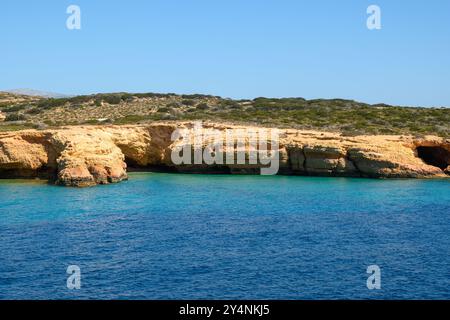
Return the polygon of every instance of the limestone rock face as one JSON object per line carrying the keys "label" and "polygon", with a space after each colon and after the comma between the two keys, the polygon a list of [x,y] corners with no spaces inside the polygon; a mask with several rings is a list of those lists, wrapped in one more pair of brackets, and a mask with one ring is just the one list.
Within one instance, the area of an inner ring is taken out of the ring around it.
{"label": "limestone rock face", "polygon": [[0,110],[0,122],[3,122],[6,118],[6,117]]}
{"label": "limestone rock face", "polygon": [[0,176],[23,177],[31,177],[45,175],[49,178],[55,178],[58,184],[69,186],[86,186],[116,182],[126,179],[126,165],[124,161],[124,156],[119,147],[115,145],[109,135],[98,130],[93,130],[86,128],[70,128],[57,131],[26,131],[0,134]]}
{"label": "limestone rock face", "polygon": [[49,140],[49,135],[42,132],[23,132],[19,134],[15,133],[11,134],[5,133],[0,135],[0,177],[34,177],[56,169],[56,152]]}
{"label": "limestone rock face", "polygon": [[58,182],[63,185],[74,186],[87,186],[97,184],[105,184],[113,182],[118,182],[126,178],[126,167],[124,155],[118,146],[115,145],[109,134],[98,130],[90,130],[86,128],[80,131],[76,130],[59,131],[54,134],[53,138],[58,144],[63,146],[57,159],[58,175]]}
{"label": "limestone rock face", "polygon": [[346,150],[341,146],[336,145],[336,146],[331,145],[327,146],[321,145],[304,145],[303,150],[305,157],[304,167],[306,172],[315,175],[341,175],[352,176],[357,174],[356,168],[351,161],[346,158]]}
{"label": "limestone rock face", "polygon": [[[188,122],[158,123],[148,125],[64,127],[60,129],[39,131],[34,130],[0,133],[0,178],[13,177],[46,177],[61,185],[78,187],[114,183],[127,179],[127,166],[149,168],[156,167],[166,170],[182,172],[259,173],[260,164],[226,164],[212,166],[204,163],[187,165],[173,163],[171,157],[173,149],[187,143],[178,140],[172,141],[172,134],[177,128],[193,133],[194,125]],[[282,174],[387,178],[419,178],[450,177],[450,141],[439,137],[429,136],[418,139],[408,136],[366,136],[346,137],[336,133],[279,129],[280,136],[278,149],[280,170]],[[227,129],[258,129],[220,124],[210,123],[204,125],[203,135],[207,137],[217,133],[224,139]],[[249,138],[236,130],[233,138],[243,138],[249,144],[242,147],[248,160],[253,150]]]}

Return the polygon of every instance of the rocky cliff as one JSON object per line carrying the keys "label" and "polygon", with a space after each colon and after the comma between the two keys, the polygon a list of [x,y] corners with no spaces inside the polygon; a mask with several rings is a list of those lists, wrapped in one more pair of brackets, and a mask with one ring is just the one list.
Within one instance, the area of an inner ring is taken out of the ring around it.
{"label": "rocky cliff", "polygon": [[[131,168],[143,168],[182,172],[254,173],[261,165],[249,165],[226,164],[219,166],[210,166],[205,164],[189,165],[175,165],[171,159],[172,150],[179,145],[180,141],[172,141],[171,136],[175,129],[193,130],[193,124],[188,122],[178,123],[155,123],[150,125],[65,127],[60,129],[39,131],[34,130],[0,133],[0,178],[24,178],[39,177],[51,179],[62,185],[69,186],[87,186],[112,183],[127,179],[127,166]],[[388,178],[421,178],[450,177],[450,141],[439,137],[427,136],[419,139],[411,136],[345,136],[335,133],[311,131],[287,130],[281,129],[279,142],[280,174]],[[205,125],[203,130],[206,135],[214,130],[225,134],[225,129],[240,127],[210,123]]]}

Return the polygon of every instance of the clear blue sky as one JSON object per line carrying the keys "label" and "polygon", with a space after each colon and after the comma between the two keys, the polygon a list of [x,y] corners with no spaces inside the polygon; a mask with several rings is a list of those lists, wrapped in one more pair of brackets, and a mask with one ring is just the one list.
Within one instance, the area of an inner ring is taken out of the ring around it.
{"label": "clear blue sky", "polygon": [[[310,0],[130,0],[126,1],[88,0],[42,0],[38,1],[2,0],[0,6],[0,89],[29,88],[71,94],[120,91],[145,92],[205,93],[235,98],[272,97],[349,98],[372,103],[382,102],[405,105],[450,106],[450,0],[417,1],[393,0]],[[70,31],[66,29],[66,7],[71,4],[80,5],[82,12],[82,31]],[[382,30],[372,32],[366,28],[366,10],[369,4],[378,4],[382,10]]]}

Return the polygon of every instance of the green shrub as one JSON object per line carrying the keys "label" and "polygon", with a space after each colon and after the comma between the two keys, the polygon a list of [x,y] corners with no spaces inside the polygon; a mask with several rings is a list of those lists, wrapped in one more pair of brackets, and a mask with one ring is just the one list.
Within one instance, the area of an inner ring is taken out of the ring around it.
{"label": "green shrub", "polygon": [[6,122],[15,121],[22,121],[27,119],[25,115],[18,113],[11,113],[7,115],[5,119]]}
{"label": "green shrub", "polygon": [[101,123],[103,123],[95,119],[90,119],[85,121],[84,120],[83,124],[87,124],[94,125]]}
{"label": "green shrub", "polygon": [[184,99],[183,101],[182,99],[182,104],[186,106],[194,106],[196,105],[196,101],[191,99]]}
{"label": "green shrub", "polygon": [[172,93],[135,93],[134,92],[133,96],[137,98],[165,98],[173,96],[176,96],[176,94]]}
{"label": "green shrub", "polygon": [[109,96],[104,96],[103,99],[106,103],[114,105],[117,105],[121,103],[122,101],[121,96],[113,95],[107,95]]}
{"label": "green shrub", "polygon": [[228,100],[229,99],[225,100],[221,100],[219,105],[226,108],[229,107],[233,108],[234,107],[239,107],[240,105],[239,103],[233,100]]}
{"label": "green shrub", "polygon": [[15,112],[23,110],[27,108],[29,106],[25,104],[20,104],[16,105],[10,106],[2,110],[5,112]]}
{"label": "green shrub", "polygon": [[29,109],[25,111],[27,114],[34,115],[38,114],[42,112],[42,110],[36,107]]}
{"label": "green shrub", "polygon": [[201,103],[197,105],[196,108],[198,110],[207,110],[209,109],[209,105],[206,103]]}
{"label": "green shrub", "polygon": [[185,95],[181,95],[182,99],[186,99],[190,100],[195,99],[200,99],[213,98],[215,97],[211,95],[199,94],[183,94]]}
{"label": "green shrub", "polygon": [[175,102],[171,102],[173,103],[168,103],[166,106],[166,107],[171,108],[179,108],[183,105],[182,104]]}
{"label": "green shrub", "polygon": [[159,108],[157,112],[161,113],[165,113],[170,112],[170,108],[164,107],[160,107],[162,108]]}
{"label": "green shrub", "polygon": [[43,109],[50,109],[58,107],[64,106],[65,104],[70,102],[70,100],[66,98],[62,98],[54,99],[56,98],[52,98],[48,99],[41,100],[37,103],[37,107]]}
{"label": "green shrub", "polygon": [[45,120],[43,121],[44,123],[45,124],[49,126],[54,126],[57,124],[52,120]]}
{"label": "green shrub", "polygon": [[125,93],[121,95],[121,100],[124,101],[129,102],[133,101],[134,98],[133,95],[132,95],[128,93]]}
{"label": "green shrub", "polygon": [[0,127],[0,132],[10,131],[14,131],[23,130],[29,129],[34,127],[34,125],[29,123],[25,123],[23,124],[1,124]]}

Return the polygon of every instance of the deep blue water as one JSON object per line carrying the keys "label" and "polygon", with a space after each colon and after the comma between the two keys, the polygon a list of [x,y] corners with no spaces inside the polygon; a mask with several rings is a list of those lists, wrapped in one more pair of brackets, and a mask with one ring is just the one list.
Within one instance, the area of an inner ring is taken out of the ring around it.
{"label": "deep blue water", "polygon": [[[380,180],[332,178],[188,175],[137,173],[131,175],[130,182],[84,189],[63,188],[32,181],[0,181],[0,299],[94,298],[107,299],[334,299],[342,298],[397,299],[450,299],[450,182],[443,180]],[[366,267],[375,263],[381,267],[381,290],[367,290]],[[81,290],[69,290],[66,286],[66,267],[74,264],[81,267]]]}

